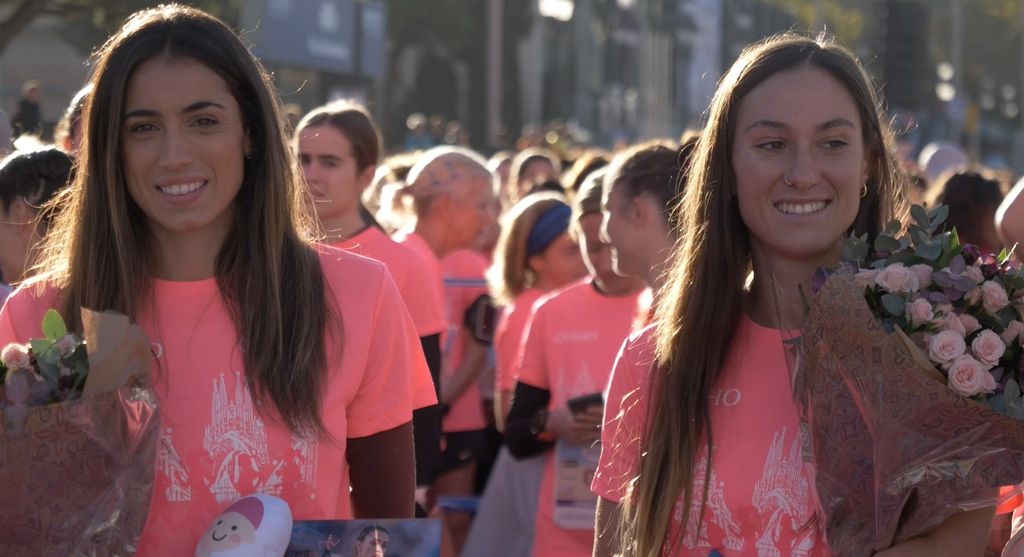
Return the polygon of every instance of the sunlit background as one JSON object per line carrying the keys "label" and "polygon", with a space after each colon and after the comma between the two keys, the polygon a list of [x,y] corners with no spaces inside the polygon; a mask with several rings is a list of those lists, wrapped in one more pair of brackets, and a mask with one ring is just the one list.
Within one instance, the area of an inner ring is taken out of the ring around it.
{"label": "sunlit background", "polygon": [[[698,124],[718,78],[746,44],[779,31],[832,32],[861,56],[883,88],[904,149],[912,155],[930,140],[946,139],[962,143],[981,163],[1024,172],[1024,136],[1020,92],[1024,87],[1024,0],[218,0],[187,2],[217,15],[243,32],[273,75],[285,103],[297,114],[338,96],[358,98],[369,105],[384,128],[388,151],[403,151],[422,132],[448,143],[466,143],[486,152],[542,140],[558,150],[577,144],[614,145],[652,137],[675,137]],[[0,107],[12,113],[27,79],[41,83],[43,116],[49,131],[88,74],[88,55],[130,12],[159,2],[98,0],[0,0]]]}

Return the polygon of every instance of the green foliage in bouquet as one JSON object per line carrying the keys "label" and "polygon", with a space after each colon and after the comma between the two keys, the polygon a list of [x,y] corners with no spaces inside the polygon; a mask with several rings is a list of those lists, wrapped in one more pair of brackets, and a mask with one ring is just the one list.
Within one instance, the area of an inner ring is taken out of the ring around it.
{"label": "green foliage in bouquet", "polygon": [[6,401],[11,404],[41,405],[75,399],[81,395],[89,369],[88,356],[85,343],[75,335],[69,334],[65,322],[58,312],[51,309],[46,312],[42,324],[43,338],[29,340],[29,345],[11,344],[4,348],[0,360],[0,375],[3,379]]}
{"label": "green foliage in bouquet", "polygon": [[[1021,392],[1021,379],[1024,369],[1024,270],[1011,256],[1012,250],[1004,250],[998,255],[982,254],[976,246],[961,243],[956,230],[941,231],[949,215],[948,207],[940,205],[929,209],[914,205],[911,210],[912,222],[906,227],[894,220],[870,244],[866,235],[849,237],[842,252],[842,266],[853,273],[872,312],[888,333],[901,331],[914,342],[946,379],[948,386],[959,394],[983,401],[999,412],[1024,420],[1024,399]],[[831,273],[823,271],[815,279],[813,286],[816,292]]]}

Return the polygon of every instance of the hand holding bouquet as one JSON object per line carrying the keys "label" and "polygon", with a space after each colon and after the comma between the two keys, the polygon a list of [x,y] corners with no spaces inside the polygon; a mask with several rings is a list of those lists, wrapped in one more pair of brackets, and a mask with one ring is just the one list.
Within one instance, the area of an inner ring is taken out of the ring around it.
{"label": "hand holding bouquet", "polygon": [[1020,391],[1024,273],[1006,256],[984,256],[971,246],[960,244],[955,232],[937,233],[948,210],[913,208],[914,223],[901,236],[902,225],[892,222],[870,246],[864,237],[849,239],[840,269],[815,276],[815,296],[809,306],[794,370],[794,394],[804,422],[807,458],[811,461],[819,511],[830,547],[836,555],[866,555],[930,531],[955,513],[998,504],[998,487],[1024,483],[1024,403]]}
{"label": "hand holding bouquet", "polygon": [[145,335],[124,316],[82,311],[85,341],[68,333],[61,317],[51,309],[43,319],[43,338],[30,341],[27,345],[12,344],[3,349],[0,370],[3,380],[0,408],[0,493],[5,504],[0,505],[0,553],[15,555],[133,555],[148,509],[159,428],[156,397],[148,383],[150,348]]}

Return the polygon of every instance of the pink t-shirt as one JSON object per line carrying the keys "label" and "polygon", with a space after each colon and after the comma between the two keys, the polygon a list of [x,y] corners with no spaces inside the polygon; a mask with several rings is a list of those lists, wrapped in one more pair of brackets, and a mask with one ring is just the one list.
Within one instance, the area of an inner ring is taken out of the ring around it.
{"label": "pink t-shirt", "polygon": [[517,364],[520,358],[525,329],[532,312],[534,303],[545,293],[537,289],[529,288],[522,292],[511,304],[503,309],[495,330],[495,336],[494,343],[496,355],[496,390],[501,391],[514,391],[515,375]]}
{"label": "pink t-shirt", "polygon": [[[444,313],[431,286],[433,279],[423,258],[409,248],[392,240],[379,229],[372,225],[353,237],[336,243],[332,246],[377,260],[385,264],[395,283],[420,337],[442,333],[445,328]],[[414,408],[418,409],[436,404],[436,390],[428,373],[426,382],[419,382],[414,385]],[[413,379],[424,379],[417,375]]]}
{"label": "pink t-shirt", "polygon": [[[678,546],[688,555],[708,556],[713,549],[726,557],[773,555],[827,556],[831,555],[816,521],[807,465],[802,460],[799,419],[791,394],[788,368],[780,331],[759,326],[745,316],[739,324],[720,378],[711,393],[711,424],[714,442],[705,520],[697,532],[697,512],[691,513],[691,522]],[[595,494],[618,503],[626,496],[626,484],[638,473],[641,435],[646,421],[650,374],[654,357],[654,327],[649,327],[629,338],[618,356],[607,394],[600,463],[592,485]],[[702,450],[695,472],[695,509],[699,507],[708,460]],[[681,501],[667,542],[676,541],[681,530]]]}
{"label": "pink t-shirt", "polygon": [[[424,279],[429,280],[428,284],[432,285],[432,294],[434,298],[430,303],[431,307],[444,308],[444,291],[441,264],[439,259],[432,249],[420,235],[412,231],[398,232],[393,239],[401,245],[409,249],[418,256],[423,264],[425,273]],[[442,328],[443,333],[446,329],[446,323]]]}
{"label": "pink t-shirt", "polygon": [[[467,343],[471,341],[471,334],[464,324],[464,313],[479,297],[488,293],[485,272],[488,264],[482,255],[472,250],[461,250],[444,258],[441,263],[445,292],[446,320],[449,324],[443,347],[442,358],[442,383],[453,375],[464,359]],[[479,382],[475,378],[460,397],[451,404],[442,424],[443,432],[473,431],[486,428]]]}
{"label": "pink t-shirt", "polygon": [[[137,320],[156,347],[152,371],[161,413],[161,430],[150,510],[138,555],[192,555],[200,536],[218,514],[239,498],[258,491],[280,497],[289,503],[295,520],[352,518],[346,450],[347,439],[370,436],[410,422],[412,413],[411,374],[429,374],[414,327],[385,268],[379,262],[331,248],[321,247],[321,263],[331,295],[343,319],[344,343],[340,358],[329,352],[329,378],[325,390],[322,417],[332,440],[295,434],[283,425],[270,401],[254,401],[246,384],[237,334],[214,279],[191,282],[154,281],[152,300]],[[0,344],[25,341],[37,335],[44,310],[55,306],[56,291],[51,288],[40,294],[34,288],[15,291],[0,314]]]}
{"label": "pink t-shirt", "polygon": [[441,333],[445,328],[444,311],[431,287],[431,277],[427,266],[435,260],[424,262],[422,255],[394,241],[375,226],[369,226],[354,237],[337,242],[334,246],[377,260],[385,264],[395,283],[421,337]]}
{"label": "pink t-shirt", "polygon": [[[539,299],[523,343],[522,358],[518,370],[518,382],[551,391],[549,410],[565,406],[568,399],[603,391],[607,384],[618,349],[628,335],[634,319],[639,293],[620,297],[602,296],[597,291],[590,279]],[[554,451],[548,451],[540,492],[532,556],[537,557],[558,557],[591,556],[593,547],[594,530],[566,529],[556,524],[554,517],[556,494]]]}

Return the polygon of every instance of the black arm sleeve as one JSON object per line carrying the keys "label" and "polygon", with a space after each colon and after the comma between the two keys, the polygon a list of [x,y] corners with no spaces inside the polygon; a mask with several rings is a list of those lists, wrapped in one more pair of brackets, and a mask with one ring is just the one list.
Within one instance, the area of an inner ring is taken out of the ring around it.
{"label": "black arm sleeve", "polygon": [[[441,443],[442,435],[440,406],[436,404],[413,411],[413,427],[416,464],[416,486],[432,485],[434,476],[440,466],[441,456]],[[440,373],[441,365],[440,334],[421,337],[421,344],[434,385],[436,395],[440,397]]]}
{"label": "black arm sleeve", "polygon": [[541,411],[546,410],[550,400],[550,391],[525,384],[517,381],[505,431],[505,440],[511,454],[518,459],[522,459],[541,454],[553,446],[552,442],[539,440],[537,434],[531,432],[531,424],[536,414]]}

